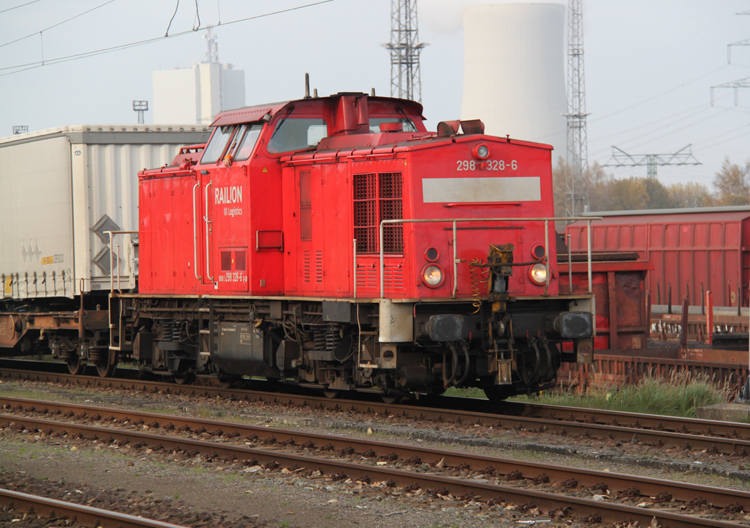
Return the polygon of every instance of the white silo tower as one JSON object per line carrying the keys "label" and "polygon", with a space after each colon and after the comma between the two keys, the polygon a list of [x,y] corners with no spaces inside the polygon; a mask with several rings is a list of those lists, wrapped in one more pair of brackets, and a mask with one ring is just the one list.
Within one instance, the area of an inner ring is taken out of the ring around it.
{"label": "white silo tower", "polygon": [[553,163],[566,153],[566,119],[567,103],[565,85],[565,49],[564,45],[565,7],[559,4],[543,3],[511,3],[498,5],[485,5],[466,7],[463,12],[464,44],[465,61],[461,119],[483,119],[487,133],[550,144],[554,146]]}

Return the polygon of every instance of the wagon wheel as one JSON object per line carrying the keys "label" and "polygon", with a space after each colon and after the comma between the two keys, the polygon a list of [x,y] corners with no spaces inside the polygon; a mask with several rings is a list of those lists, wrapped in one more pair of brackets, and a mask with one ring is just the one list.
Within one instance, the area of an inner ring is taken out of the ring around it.
{"label": "wagon wheel", "polygon": [[71,375],[78,375],[82,374],[85,368],[86,364],[79,356],[76,349],[71,357],[67,359],[66,363],[69,371]]}
{"label": "wagon wheel", "polygon": [[340,390],[336,390],[330,389],[328,390],[324,390],[323,393],[327,398],[332,399],[339,399],[343,397],[344,395],[344,391]]}
{"label": "wagon wheel", "polygon": [[103,378],[107,377],[111,377],[116,369],[117,361],[115,353],[111,353],[115,357],[109,357],[111,356],[109,351],[105,351],[99,359],[97,359],[95,363],[99,376]]}
{"label": "wagon wheel", "polygon": [[383,402],[390,405],[390,404],[394,404],[399,403],[402,401],[402,396],[395,396],[391,395],[381,394],[381,398]]}

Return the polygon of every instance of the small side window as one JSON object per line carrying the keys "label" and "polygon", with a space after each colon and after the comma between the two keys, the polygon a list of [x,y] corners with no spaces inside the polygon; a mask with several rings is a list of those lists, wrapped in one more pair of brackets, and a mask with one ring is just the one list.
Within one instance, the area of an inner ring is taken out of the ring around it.
{"label": "small side window", "polygon": [[201,164],[209,164],[217,162],[224,152],[228,143],[231,138],[235,128],[231,126],[225,126],[215,130],[205,150],[201,159]]}
{"label": "small side window", "polygon": [[325,120],[321,118],[303,118],[287,117],[280,120],[277,124],[267,148],[269,153],[279,153],[290,152],[298,150],[304,150],[316,147],[322,138],[327,137],[327,125]]}
{"label": "small side window", "polygon": [[221,271],[232,271],[232,251],[221,251]]}
{"label": "small side window", "polygon": [[408,118],[400,118],[395,117],[391,118],[369,118],[370,133],[377,133],[381,132],[380,125],[386,123],[401,123],[403,132],[417,132],[417,128],[412,120]]}
{"label": "small side window", "polygon": [[235,270],[240,271],[246,271],[246,251],[242,250],[237,250],[235,254]]}

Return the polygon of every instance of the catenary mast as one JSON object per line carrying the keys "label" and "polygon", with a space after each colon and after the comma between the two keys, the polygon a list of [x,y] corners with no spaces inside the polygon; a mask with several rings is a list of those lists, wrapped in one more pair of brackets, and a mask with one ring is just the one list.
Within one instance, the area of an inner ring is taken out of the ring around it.
{"label": "catenary mast", "polygon": [[587,210],[589,204],[587,191],[583,185],[583,176],[587,169],[587,141],[585,92],[582,0],[569,0],[568,11],[569,22],[567,84],[568,91],[567,134],[567,154],[568,170],[566,174],[566,216],[576,216]]}
{"label": "catenary mast", "polygon": [[391,96],[414,100],[421,102],[420,64],[419,59],[421,51],[428,44],[419,42],[417,16],[417,0],[392,0],[391,13],[391,38],[389,43],[384,45],[389,50],[391,59]]}

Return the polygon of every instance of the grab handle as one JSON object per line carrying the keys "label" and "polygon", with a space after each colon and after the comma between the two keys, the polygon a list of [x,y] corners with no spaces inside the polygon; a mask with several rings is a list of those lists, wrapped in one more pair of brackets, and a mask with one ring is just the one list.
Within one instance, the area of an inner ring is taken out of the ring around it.
{"label": "grab handle", "polygon": [[210,225],[212,222],[209,218],[209,189],[212,185],[212,181],[206,185],[205,192],[205,215],[204,220],[206,224],[206,264],[207,278],[212,282],[214,280],[210,272],[210,252],[209,239]]}
{"label": "grab handle", "polygon": [[194,230],[194,238],[193,242],[194,256],[194,273],[197,280],[201,281],[203,277],[198,275],[198,258],[197,254],[198,250],[197,243],[198,231],[198,227],[196,219],[196,197],[195,190],[200,186],[199,182],[194,185],[192,193],[193,207],[193,214],[192,218]]}

